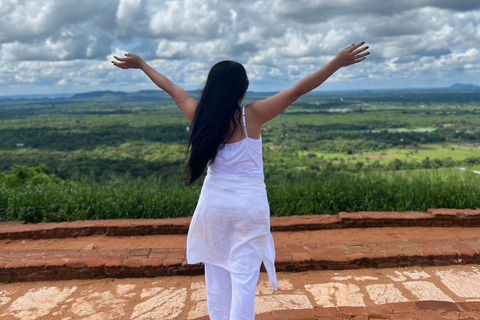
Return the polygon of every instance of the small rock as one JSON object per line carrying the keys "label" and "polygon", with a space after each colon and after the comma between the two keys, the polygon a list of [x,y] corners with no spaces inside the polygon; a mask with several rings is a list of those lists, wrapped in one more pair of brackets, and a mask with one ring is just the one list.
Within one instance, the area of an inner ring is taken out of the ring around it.
{"label": "small rock", "polygon": [[24,245],[26,244],[26,241],[24,240],[23,239],[21,243]]}
{"label": "small rock", "polygon": [[96,249],[96,245],[93,243],[91,244],[90,244],[84,247],[83,250],[94,250]]}

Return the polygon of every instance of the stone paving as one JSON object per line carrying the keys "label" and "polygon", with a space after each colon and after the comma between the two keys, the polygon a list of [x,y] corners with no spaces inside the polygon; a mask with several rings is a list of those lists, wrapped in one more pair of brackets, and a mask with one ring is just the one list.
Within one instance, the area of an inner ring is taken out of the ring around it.
{"label": "stone paving", "polygon": [[[262,273],[259,280],[255,305],[256,319],[359,319],[480,319],[480,268],[477,264],[464,266],[420,267],[378,269],[311,271],[296,273],[278,272],[279,290],[275,292],[270,286],[266,274]],[[52,281],[44,282],[0,284],[0,319],[11,320],[104,320],[207,319],[204,276],[176,276],[151,278]]]}
{"label": "stone paving", "polygon": [[[261,273],[255,308],[258,319],[480,319],[480,237],[462,238],[451,239],[427,239],[350,243],[345,245],[291,244],[276,247],[276,260],[280,289],[276,293],[269,287],[265,273]],[[204,288],[203,265],[186,265],[185,248],[137,248],[113,250],[92,248],[79,249],[54,249],[0,250],[0,313],[0,319],[42,320],[177,319],[206,319],[207,312]],[[333,216],[318,215],[271,218],[272,231],[287,231],[371,227],[480,227],[480,210],[460,209],[430,209],[424,213],[376,212],[343,212]],[[128,236],[159,234],[186,234],[191,218],[177,218],[160,220],[107,220],[28,225],[17,222],[0,223],[0,239],[45,239],[95,235]]]}

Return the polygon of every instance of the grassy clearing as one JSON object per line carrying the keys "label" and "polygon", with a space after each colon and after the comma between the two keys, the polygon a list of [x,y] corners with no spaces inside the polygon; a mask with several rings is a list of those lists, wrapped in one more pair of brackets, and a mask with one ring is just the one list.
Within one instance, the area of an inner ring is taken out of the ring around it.
{"label": "grassy clearing", "polygon": [[415,161],[420,162],[428,157],[432,160],[437,158],[442,159],[450,158],[454,161],[462,161],[468,158],[475,157],[480,157],[480,147],[469,147],[458,144],[446,143],[444,144],[432,144],[420,145],[416,147],[412,146],[408,146],[404,147],[387,149],[380,152],[365,152],[353,154],[351,155],[343,153],[330,153],[319,151],[306,151],[302,150],[298,151],[298,156],[307,156],[310,154],[315,154],[317,158],[328,160],[338,161],[342,159],[346,162],[360,162],[378,161],[383,164],[390,162],[391,160],[398,159],[402,161]]}

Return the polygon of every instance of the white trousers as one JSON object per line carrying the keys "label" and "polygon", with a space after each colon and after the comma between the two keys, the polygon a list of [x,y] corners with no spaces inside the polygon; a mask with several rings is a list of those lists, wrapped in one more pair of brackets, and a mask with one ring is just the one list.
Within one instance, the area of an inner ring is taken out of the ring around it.
{"label": "white trousers", "polygon": [[256,288],[259,277],[260,268],[255,272],[251,274],[244,274],[232,273],[221,267],[211,264],[205,263],[205,275],[207,302],[208,311],[211,320],[255,320],[254,303]]}

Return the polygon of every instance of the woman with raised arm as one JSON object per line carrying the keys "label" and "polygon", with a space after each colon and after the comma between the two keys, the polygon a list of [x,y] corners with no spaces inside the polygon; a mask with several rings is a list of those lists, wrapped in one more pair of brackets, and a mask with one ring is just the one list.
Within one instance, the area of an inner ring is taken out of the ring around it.
{"label": "woman with raised arm", "polygon": [[300,81],[294,86],[267,99],[241,106],[249,83],[244,67],[234,61],[223,61],[216,64],[210,71],[200,99],[196,101],[184,90],[153,69],[138,56],[128,53],[123,58],[115,57],[114,65],[121,69],[140,68],[159,87],[170,95],[183,113],[192,123],[187,167],[190,177],[190,184],[194,183],[208,167],[198,203],[191,222],[187,239],[187,260],[189,264],[204,262],[208,312],[212,320],[227,319],[254,319],[254,299],[261,263],[265,266],[271,286],[277,291],[277,283],[274,264],[275,258],[274,244],[270,229],[270,215],[263,173],[261,130],[263,124],[274,118],[301,96],[316,88],[340,68],[363,61],[369,53],[363,42],[345,48],[328,64]]}

